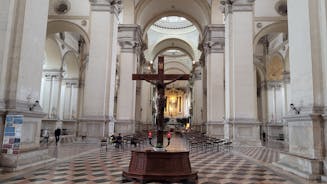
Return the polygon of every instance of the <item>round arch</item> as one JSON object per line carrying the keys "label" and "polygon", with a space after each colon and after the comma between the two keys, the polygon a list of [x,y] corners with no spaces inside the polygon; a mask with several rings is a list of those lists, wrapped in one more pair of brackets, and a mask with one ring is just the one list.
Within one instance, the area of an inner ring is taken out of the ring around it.
{"label": "round arch", "polygon": [[271,24],[263,28],[258,32],[254,38],[254,48],[256,47],[260,39],[264,36],[270,33],[275,33],[282,32],[287,33],[288,31],[288,25],[286,21],[284,22],[279,22]]}
{"label": "round arch", "polygon": [[161,19],[163,17],[174,16],[183,17],[192,23],[196,28],[199,33],[199,38],[201,41],[203,37],[202,34],[203,30],[197,21],[197,20],[190,16],[189,15],[174,11],[170,11],[172,12],[163,12],[163,13],[156,16],[149,20],[145,25],[143,33],[143,39],[145,39],[145,35],[146,37],[148,31],[153,24],[157,21]]}
{"label": "round arch", "polygon": [[152,50],[152,60],[153,60],[161,53],[170,49],[174,49],[179,50],[185,53],[193,60],[195,59],[195,55],[193,49],[191,45],[185,41],[177,38],[170,38],[162,40],[159,43],[155,44],[154,48]]}
{"label": "round arch", "polygon": [[[136,24],[140,25],[143,29],[144,35],[149,28],[155,21],[164,16],[180,16],[185,18],[192,22],[198,29],[201,34],[204,29],[204,27],[210,23],[210,7],[209,3],[205,0],[184,0],[174,1],[174,3],[169,3],[165,0],[158,0],[154,1],[150,0],[142,0],[137,4],[135,14],[136,14],[135,21]],[[199,11],[193,11],[197,9]]]}
{"label": "round arch", "polygon": [[175,69],[182,71],[182,73],[189,73],[191,69],[187,67],[187,66],[180,62],[172,61],[168,62],[165,65],[165,72],[170,70]]}
{"label": "round arch", "polygon": [[89,48],[90,39],[89,38],[88,34],[78,25],[74,23],[68,21],[62,20],[56,20],[52,21],[49,21],[47,27],[47,36],[60,32],[76,32],[80,34],[84,39],[86,43],[87,48]]}

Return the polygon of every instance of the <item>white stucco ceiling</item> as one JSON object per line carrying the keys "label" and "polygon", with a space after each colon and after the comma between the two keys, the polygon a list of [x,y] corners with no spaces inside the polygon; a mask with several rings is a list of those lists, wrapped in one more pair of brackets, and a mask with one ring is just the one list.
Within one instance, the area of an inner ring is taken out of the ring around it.
{"label": "white stucco ceiling", "polygon": [[[173,0],[141,0],[136,7],[136,23],[140,25],[145,31],[156,21],[165,16],[181,16],[186,18],[189,20],[197,27],[201,30],[203,30],[205,25],[210,24],[210,6],[206,0],[177,0],[179,1]],[[193,11],[197,9],[199,11]]]}

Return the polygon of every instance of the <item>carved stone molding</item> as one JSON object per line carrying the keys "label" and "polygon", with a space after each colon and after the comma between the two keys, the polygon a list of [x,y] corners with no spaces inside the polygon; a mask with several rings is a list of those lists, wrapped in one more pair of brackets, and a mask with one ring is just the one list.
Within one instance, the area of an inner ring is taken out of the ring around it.
{"label": "carved stone molding", "polygon": [[285,72],[287,71],[283,72],[283,80],[285,84],[290,84],[290,72]]}
{"label": "carved stone molding", "polygon": [[282,81],[267,81],[266,84],[267,89],[275,89],[273,88],[277,89],[281,88],[283,85],[282,86]]}
{"label": "carved stone molding", "polygon": [[236,125],[240,124],[241,125],[259,125],[260,123],[257,119],[247,118],[236,118],[232,119],[227,119],[223,122],[227,123],[231,123]]}
{"label": "carved stone molding", "polygon": [[200,66],[196,67],[194,70],[194,75],[193,73],[194,79],[195,80],[201,80],[202,78],[202,70]]}
{"label": "carved stone molding", "polygon": [[120,0],[89,0],[91,7],[91,11],[109,11],[109,12],[118,16],[122,9],[122,1]]}
{"label": "carved stone molding", "polygon": [[254,9],[253,5],[255,1],[256,0],[221,0],[220,3],[221,3],[221,7],[220,7],[223,13],[227,14],[240,11],[253,11]]}
{"label": "carved stone molding", "polygon": [[206,27],[203,34],[204,36],[203,43],[202,41],[201,47],[205,54],[214,53],[224,53],[225,49],[225,26],[222,24],[213,24],[206,26]]}
{"label": "carved stone molding", "polygon": [[285,116],[282,118],[288,122],[300,122],[317,121],[321,121],[322,119],[322,115],[319,113],[314,113],[310,114],[306,114],[292,115]]}
{"label": "carved stone molding", "polygon": [[43,70],[43,77],[47,79],[46,80],[56,79],[58,80],[63,78],[63,71],[59,69],[56,69],[52,70]]}
{"label": "carved stone molding", "polygon": [[83,116],[78,120],[81,122],[91,122],[97,123],[101,122],[100,123],[112,121],[113,119],[112,117],[108,116]]}
{"label": "carved stone molding", "polygon": [[118,41],[121,48],[121,52],[131,52],[139,54],[141,54],[143,47],[144,49],[142,38],[142,33],[141,29],[139,25],[129,24],[120,24],[118,28]]}
{"label": "carved stone molding", "polygon": [[207,121],[206,124],[209,125],[224,125],[225,123],[225,121]]}
{"label": "carved stone molding", "polygon": [[70,87],[79,88],[80,84],[79,83],[79,79],[75,78],[67,78],[65,79],[64,80],[64,85],[65,83],[66,87]]}
{"label": "carved stone molding", "polygon": [[[45,113],[43,113],[43,110],[39,104],[33,105],[36,102],[32,101],[24,100],[11,99],[7,99],[6,98],[5,103],[3,108],[9,113],[10,112],[18,112],[24,115],[27,114],[31,114],[29,115],[37,117],[39,116],[44,117]],[[33,106],[33,108],[31,111],[30,107]]]}

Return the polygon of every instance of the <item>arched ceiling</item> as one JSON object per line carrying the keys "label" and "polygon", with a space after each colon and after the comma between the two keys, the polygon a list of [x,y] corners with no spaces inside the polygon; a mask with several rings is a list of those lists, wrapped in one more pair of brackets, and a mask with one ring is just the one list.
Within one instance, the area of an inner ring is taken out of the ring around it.
{"label": "arched ceiling", "polygon": [[84,38],[87,48],[89,47],[89,39],[88,35],[80,26],[75,24],[71,22],[60,20],[54,20],[56,21],[52,21],[48,22],[47,29],[47,36],[51,35],[52,34],[62,32],[74,32],[78,33]]}
{"label": "arched ceiling", "polygon": [[140,0],[136,7],[136,23],[144,29],[144,33],[146,33],[148,28],[156,21],[160,19],[161,17],[166,16],[181,16],[186,18],[192,22],[198,28],[200,33],[204,30],[204,26],[210,23],[210,6],[207,0],[177,0],[179,1],[173,0]]}
{"label": "arched ceiling", "polygon": [[44,64],[43,69],[60,69],[61,65],[61,52],[58,44],[54,38],[52,37],[50,37],[46,39],[45,49],[46,59]]}
{"label": "arched ceiling", "polygon": [[288,33],[288,25],[286,21],[282,22],[280,22],[274,23],[262,28],[256,35],[254,38],[254,47],[257,46],[257,45],[259,41],[262,37],[272,33],[278,33],[282,32],[284,33]]}
{"label": "arched ceiling", "polygon": [[68,78],[78,78],[79,76],[79,68],[78,61],[76,57],[73,52],[68,52],[64,55],[63,60],[64,64],[65,76]]}
{"label": "arched ceiling", "polygon": [[151,60],[155,60],[154,59],[157,55],[163,51],[174,48],[175,49],[183,51],[193,60],[194,60],[195,56],[194,52],[190,44],[183,40],[176,38],[170,38],[161,41],[154,46],[151,53],[152,57]]}

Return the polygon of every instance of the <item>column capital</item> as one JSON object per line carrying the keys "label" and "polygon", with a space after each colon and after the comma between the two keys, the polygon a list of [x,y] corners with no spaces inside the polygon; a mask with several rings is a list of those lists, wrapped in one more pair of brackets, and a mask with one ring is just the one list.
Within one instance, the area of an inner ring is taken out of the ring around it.
{"label": "column capital", "polygon": [[109,11],[109,12],[118,16],[118,15],[121,11],[122,7],[122,0],[89,0],[91,6],[91,11]]}
{"label": "column capital", "polygon": [[233,12],[242,11],[253,11],[253,5],[255,1],[256,0],[222,0],[220,1],[221,5],[221,9],[223,13],[228,14]]}
{"label": "column capital", "polygon": [[62,79],[63,77],[63,71],[59,69],[47,69],[49,70],[44,70],[43,73],[43,77],[49,80],[52,78],[58,79]]}
{"label": "column capital", "polygon": [[283,80],[285,84],[290,84],[290,72],[286,71],[284,71],[283,74]]}
{"label": "column capital", "polygon": [[266,84],[267,88],[270,89],[278,89],[282,87],[282,81],[267,81]]}
{"label": "column capital", "polygon": [[139,25],[131,24],[120,24],[118,28],[118,41],[121,48],[121,52],[128,52],[132,53],[136,52],[141,53],[142,50],[144,45],[142,39],[142,34],[143,36],[141,29]]}
{"label": "column capital", "polygon": [[193,74],[194,78],[194,80],[201,80],[202,78],[202,69],[200,65],[199,65],[195,67],[194,70]]}
{"label": "column capital", "polygon": [[65,78],[64,80],[66,87],[73,87],[78,88],[79,86],[79,79],[77,78]]}
{"label": "column capital", "polygon": [[204,36],[201,46],[200,45],[201,48],[206,54],[211,53],[224,53],[225,45],[225,26],[222,24],[212,24],[207,26],[206,26],[203,34]]}

